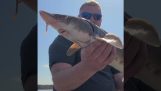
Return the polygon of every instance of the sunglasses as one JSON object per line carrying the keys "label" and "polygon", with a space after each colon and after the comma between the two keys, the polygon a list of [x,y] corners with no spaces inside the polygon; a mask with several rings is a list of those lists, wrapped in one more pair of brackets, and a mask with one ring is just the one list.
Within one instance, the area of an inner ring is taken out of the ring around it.
{"label": "sunglasses", "polygon": [[101,14],[96,14],[98,13],[93,14],[88,12],[84,12],[79,15],[84,18],[89,20],[89,18],[90,20],[93,15],[94,20],[101,20],[102,16]]}

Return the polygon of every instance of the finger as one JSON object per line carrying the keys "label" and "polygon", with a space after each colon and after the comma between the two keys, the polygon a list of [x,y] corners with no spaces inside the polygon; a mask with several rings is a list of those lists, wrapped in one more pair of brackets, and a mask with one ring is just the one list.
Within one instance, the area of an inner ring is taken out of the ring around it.
{"label": "finger", "polygon": [[86,53],[85,50],[85,48],[82,48],[81,51],[81,58],[86,58],[87,55],[83,54]]}
{"label": "finger", "polygon": [[114,59],[114,58],[116,55],[116,48],[114,47],[112,47],[112,50],[111,50],[109,55],[108,55],[104,61],[104,64],[107,65],[111,63]]}
{"label": "finger", "polygon": [[90,54],[96,58],[100,57],[99,58],[101,57],[99,56],[101,56],[103,51],[104,51],[107,46],[107,44],[103,42],[102,41],[101,45],[97,46],[96,45],[93,51],[93,52]]}
{"label": "finger", "polygon": [[107,45],[105,49],[100,53],[102,54],[98,57],[96,58],[99,60],[101,58],[102,63],[109,55],[112,49],[112,46],[111,45]]}
{"label": "finger", "polygon": [[89,54],[93,53],[93,51],[101,45],[103,44],[99,41],[96,41],[94,42],[85,48],[84,48],[86,53],[91,53]]}
{"label": "finger", "polygon": [[101,45],[103,44],[99,41],[96,41],[94,42],[88,46],[84,48],[82,48],[81,53],[82,57],[91,56],[94,50],[97,50],[95,49]]}

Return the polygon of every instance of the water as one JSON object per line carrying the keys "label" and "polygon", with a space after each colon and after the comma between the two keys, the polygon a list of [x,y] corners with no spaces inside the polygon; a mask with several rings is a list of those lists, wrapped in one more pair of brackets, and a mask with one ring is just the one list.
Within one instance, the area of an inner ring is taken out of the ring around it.
{"label": "water", "polygon": [[44,89],[42,90],[37,90],[40,91],[52,91],[52,89]]}

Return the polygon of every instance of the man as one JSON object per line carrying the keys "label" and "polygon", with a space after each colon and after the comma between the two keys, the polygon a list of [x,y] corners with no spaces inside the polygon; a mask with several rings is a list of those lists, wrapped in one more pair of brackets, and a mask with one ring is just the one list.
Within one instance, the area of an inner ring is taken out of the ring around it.
{"label": "man", "polygon": [[[49,51],[50,68],[52,75],[55,89],[58,91],[113,91],[120,90],[123,88],[121,78],[122,80],[122,74],[111,66],[107,66],[114,58],[116,53],[116,49],[110,45],[107,44],[103,42],[97,41],[79,51],[75,54],[71,56],[67,56],[66,53],[67,49],[69,48],[72,43],[72,42],[59,35],[58,36],[50,46]],[[79,17],[82,17],[87,19],[99,26],[101,26],[102,19],[101,10],[101,9],[98,3],[93,1],[91,1],[84,3],[81,7],[79,13]]]}

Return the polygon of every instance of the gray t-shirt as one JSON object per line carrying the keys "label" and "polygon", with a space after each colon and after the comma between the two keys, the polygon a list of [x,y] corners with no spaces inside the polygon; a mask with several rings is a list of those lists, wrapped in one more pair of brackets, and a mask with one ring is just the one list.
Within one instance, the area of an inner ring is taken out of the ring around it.
{"label": "gray t-shirt", "polygon": [[[119,71],[110,66],[108,66],[102,70],[98,72],[94,75],[88,80],[83,84],[75,90],[73,91],[116,91],[115,86],[114,80],[113,79],[113,75],[119,73]],[[78,63],[79,63],[81,59],[80,54],[80,50],[73,55],[71,56],[66,56],[66,53],[68,49],[72,43],[72,42],[59,35],[50,46],[49,51],[49,64],[50,68],[51,68],[53,64],[60,63],[67,63],[72,65],[73,66]]]}

